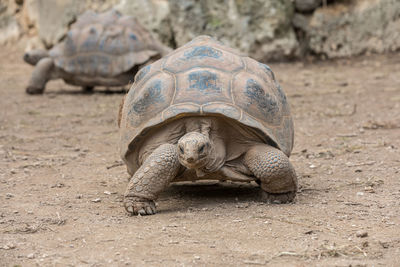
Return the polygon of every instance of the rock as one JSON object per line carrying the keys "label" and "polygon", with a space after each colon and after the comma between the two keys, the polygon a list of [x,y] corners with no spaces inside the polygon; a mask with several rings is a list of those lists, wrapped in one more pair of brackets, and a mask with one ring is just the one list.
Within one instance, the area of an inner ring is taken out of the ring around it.
{"label": "rock", "polygon": [[27,43],[25,49],[26,52],[30,51],[34,49],[45,49],[45,47],[43,43],[39,37],[40,36],[33,36],[27,40]]}
{"label": "rock", "polygon": [[307,34],[309,39],[309,47],[312,53],[332,58],[358,55],[370,52],[375,52],[380,53],[390,51],[394,51],[400,49],[400,1],[396,0],[376,0],[372,1],[354,0],[352,1],[345,1],[322,8],[318,8],[313,14],[309,25],[309,29]]}
{"label": "rock", "polygon": [[293,16],[292,22],[293,26],[297,29],[299,29],[305,32],[309,31],[308,30],[309,21],[309,17],[308,17],[304,15],[299,13],[295,13],[294,18]]}
{"label": "rock", "polygon": [[322,4],[322,0],[295,0],[295,7],[297,11],[304,13],[312,12],[313,11],[319,6]]}
{"label": "rock", "polygon": [[368,232],[366,231],[357,231],[356,236],[357,237],[363,238],[368,236]]}
{"label": "rock", "polygon": [[43,0],[37,2],[38,18],[37,24],[39,36],[46,46],[46,47],[50,47],[57,43],[64,37],[68,30],[68,25],[75,20],[81,8],[82,2],[75,0],[68,1],[62,0]]}
{"label": "rock", "polygon": [[9,250],[17,248],[15,247],[17,246],[12,243],[8,243],[2,247],[1,248],[5,250]]}
{"label": "rock", "polygon": [[155,33],[156,37],[166,44],[172,46],[181,46],[199,35],[205,34],[212,35],[226,44],[237,48],[243,52],[259,60],[264,61],[275,59],[289,58],[298,54],[297,50],[298,44],[291,23],[291,18],[293,14],[293,5],[290,0],[278,1],[249,1],[245,2],[236,0],[222,1],[204,0],[206,1],[186,0],[138,0],[134,1],[122,0],[115,8],[125,14],[135,16],[148,29]]}
{"label": "rock", "polygon": [[[158,38],[159,40],[168,45],[173,40],[171,27],[169,17],[175,15],[171,11],[169,2],[166,0],[121,0],[119,4],[113,7],[125,15],[131,15],[137,18],[141,24],[145,27],[150,31],[154,33],[154,37]],[[142,15],[146,13],[146,16]]]}
{"label": "rock", "polygon": [[[11,43],[17,41],[20,37],[22,35],[22,31],[20,26],[15,15],[16,12],[19,12],[15,2],[9,0],[9,1],[1,1],[0,4],[0,45],[3,45],[7,43]],[[9,2],[5,4],[4,2]]]}
{"label": "rock", "polygon": [[274,60],[295,57],[298,53],[298,44],[291,24],[291,20],[294,10],[291,0],[273,1],[242,1],[236,0],[222,1],[206,0],[202,1],[188,0],[170,0],[170,15],[171,25],[175,43],[179,46],[189,41],[198,35],[207,34],[215,37],[227,45],[234,47],[260,61]]}
{"label": "rock", "polygon": [[35,257],[34,253],[31,253],[27,255],[27,258],[30,259],[34,259]]}
{"label": "rock", "polygon": [[22,10],[21,24],[25,32],[33,36],[37,36],[37,26],[39,18],[39,12],[38,7],[39,5],[37,0],[25,0],[24,3]]}
{"label": "rock", "polygon": [[95,1],[85,0],[87,1],[75,0],[25,0],[22,13],[22,23],[27,31],[32,31],[31,35],[36,35],[34,32],[36,31],[38,36],[45,46],[49,48],[60,41],[65,35],[69,29],[69,25],[75,21],[78,15],[82,13],[86,10],[91,9],[98,11],[103,11],[112,7],[118,0]]}
{"label": "rock", "polygon": [[234,47],[256,59],[262,61],[274,60],[278,59],[289,58],[297,55],[297,50],[298,44],[291,23],[294,9],[291,0],[275,1],[242,1],[236,0],[222,1],[204,0],[206,1],[184,0],[170,0],[171,8],[175,13],[171,16],[171,25],[174,35],[175,41],[178,46],[183,44],[189,41],[196,36],[202,34],[207,34],[215,37],[227,45]]}

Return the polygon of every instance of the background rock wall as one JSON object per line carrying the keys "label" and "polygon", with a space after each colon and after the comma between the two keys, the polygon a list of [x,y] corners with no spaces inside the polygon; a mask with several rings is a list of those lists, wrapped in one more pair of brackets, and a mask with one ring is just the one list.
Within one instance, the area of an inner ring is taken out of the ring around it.
{"label": "background rock wall", "polygon": [[400,47],[400,0],[356,0],[358,1],[342,2],[334,6],[328,6],[328,8],[321,8],[315,11],[309,22],[308,34],[310,51],[316,54],[323,55],[329,58],[349,56],[362,54],[368,52],[373,52],[382,53],[388,51],[397,51]]}
{"label": "background rock wall", "polygon": [[0,44],[13,43],[22,38],[27,39],[27,50],[40,47],[51,47],[65,36],[70,24],[74,22],[77,16],[88,9],[103,11],[113,7],[125,14],[135,16],[164,43],[173,47],[180,46],[200,34],[212,35],[228,45],[235,47],[255,58],[262,61],[291,59],[312,55],[328,58],[351,56],[372,52],[380,53],[400,50],[400,0],[273,0],[269,1],[257,0],[131,0],[0,0]]}

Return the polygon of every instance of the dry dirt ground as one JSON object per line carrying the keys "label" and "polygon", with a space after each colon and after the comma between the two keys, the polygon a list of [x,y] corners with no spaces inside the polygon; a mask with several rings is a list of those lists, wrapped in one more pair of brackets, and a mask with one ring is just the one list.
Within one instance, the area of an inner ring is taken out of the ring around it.
{"label": "dry dirt ground", "polygon": [[113,94],[101,89],[93,94],[81,94],[79,88],[68,86],[61,81],[51,81],[44,95],[30,96],[23,93],[32,69],[21,61],[22,50],[15,48],[1,48],[0,57],[0,266],[257,266],[400,266],[400,54],[395,54],[310,64],[297,63],[271,64],[272,68],[289,97],[295,121],[295,146],[291,159],[299,175],[300,189],[295,203],[286,205],[273,205],[261,203],[258,199],[259,188],[254,184],[241,184],[210,182],[172,185],[158,200],[158,215],[143,217],[128,217],[122,206],[122,197],[129,178],[118,154],[118,131],[116,123],[117,110],[122,94]]}

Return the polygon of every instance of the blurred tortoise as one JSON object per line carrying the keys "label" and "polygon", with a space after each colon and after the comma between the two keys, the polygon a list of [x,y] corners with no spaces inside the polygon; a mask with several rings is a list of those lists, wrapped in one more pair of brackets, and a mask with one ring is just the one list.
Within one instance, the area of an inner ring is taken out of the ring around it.
{"label": "blurred tortoise", "polygon": [[131,79],[141,66],[168,53],[171,49],[163,45],[151,36],[149,32],[142,27],[136,19],[130,16],[122,16],[117,10],[111,10],[107,12],[98,14],[92,11],[85,11],[72,26],[65,39],[48,51],[42,50],[33,50],[24,54],[24,60],[35,67],[27,88],[26,92],[30,94],[42,94],[46,84],[49,80],[61,78],[68,84],[82,86],[84,90],[91,91],[94,86],[123,86],[129,83]]}
{"label": "blurred tortoise", "polygon": [[288,158],[293,146],[293,124],[287,100],[269,67],[250,58],[241,56],[235,51],[207,36],[200,36],[163,58],[143,68],[137,73],[134,83],[126,96],[121,108],[119,121],[120,131],[120,152],[131,178],[124,196],[124,205],[129,214],[153,215],[156,211],[154,200],[171,182],[205,179],[210,180],[228,180],[246,182],[254,181],[260,184],[264,200],[273,203],[284,203],[293,201],[297,188],[297,178],[293,167]]}

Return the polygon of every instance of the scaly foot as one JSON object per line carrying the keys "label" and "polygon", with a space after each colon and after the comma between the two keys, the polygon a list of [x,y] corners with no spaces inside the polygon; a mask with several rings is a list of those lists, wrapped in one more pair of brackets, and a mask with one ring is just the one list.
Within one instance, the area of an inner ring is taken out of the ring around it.
{"label": "scaly foot", "polygon": [[154,200],[150,200],[138,197],[133,197],[125,196],[124,201],[124,206],[127,212],[131,215],[152,215],[156,213],[156,208]]}
{"label": "scaly foot", "polygon": [[40,88],[32,86],[28,86],[26,89],[26,93],[31,94],[42,94],[44,90],[44,88]]}

